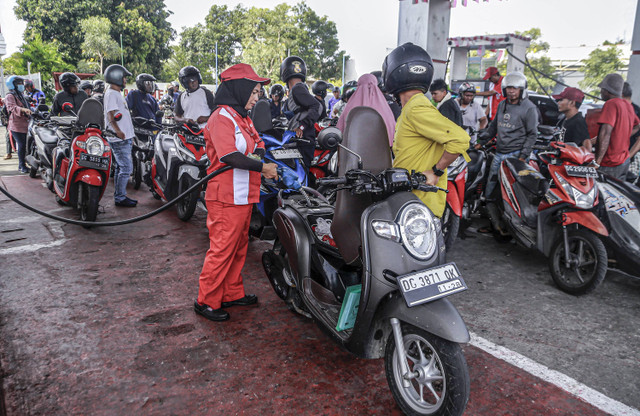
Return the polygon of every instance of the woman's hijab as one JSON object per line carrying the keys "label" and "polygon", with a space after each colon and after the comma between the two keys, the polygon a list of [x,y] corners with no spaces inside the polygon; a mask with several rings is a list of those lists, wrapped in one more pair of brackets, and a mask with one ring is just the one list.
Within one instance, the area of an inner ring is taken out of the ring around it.
{"label": "woman's hijab", "polygon": [[390,146],[392,146],[395,132],[395,128],[396,122],[393,114],[383,94],[378,87],[377,78],[371,74],[366,74],[359,77],[357,89],[349,99],[338,121],[337,127],[344,132],[349,113],[351,109],[360,106],[370,107],[376,110],[382,117],[386,125]]}
{"label": "woman's hijab", "polygon": [[242,118],[247,117],[248,110],[245,107],[254,89],[258,83],[254,81],[246,79],[234,79],[232,80],[223,81],[216,92],[214,103],[218,106],[225,105],[232,107]]}

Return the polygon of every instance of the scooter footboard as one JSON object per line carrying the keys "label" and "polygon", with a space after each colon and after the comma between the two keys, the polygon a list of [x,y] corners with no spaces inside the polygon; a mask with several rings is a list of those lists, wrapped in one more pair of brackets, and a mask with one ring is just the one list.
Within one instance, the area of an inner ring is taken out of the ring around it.
{"label": "scooter footboard", "polygon": [[470,340],[470,335],[462,318],[453,304],[448,300],[443,298],[438,300],[409,308],[399,292],[392,294],[386,303],[380,313],[380,318],[386,321],[391,318],[396,318],[402,322],[424,330],[441,338],[458,343],[468,343]]}

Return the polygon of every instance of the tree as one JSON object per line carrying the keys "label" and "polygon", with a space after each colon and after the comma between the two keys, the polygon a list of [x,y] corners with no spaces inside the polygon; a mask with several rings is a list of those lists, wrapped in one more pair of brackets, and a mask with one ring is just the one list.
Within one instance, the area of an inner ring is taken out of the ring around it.
{"label": "tree", "polygon": [[590,53],[588,58],[584,60],[584,80],[579,82],[581,88],[591,94],[598,96],[600,95],[597,86],[607,74],[619,71],[623,66],[621,59],[622,51],[615,46],[611,46],[605,50],[598,48],[594,50]]}
{"label": "tree", "polygon": [[110,33],[111,29],[111,23],[108,18],[94,16],[81,21],[80,26],[84,36],[84,40],[81,46],[84,54],[91,59],[97,57],[99,64],[99,74],[103,74],[104,64],[104,60],[110,58],[118,58],[120,50],[118,43],[112,38]]}

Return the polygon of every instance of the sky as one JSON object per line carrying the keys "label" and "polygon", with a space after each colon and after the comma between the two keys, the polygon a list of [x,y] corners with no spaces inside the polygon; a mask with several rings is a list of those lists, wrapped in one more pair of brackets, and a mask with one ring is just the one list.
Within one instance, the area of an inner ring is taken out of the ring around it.
{"label": "sky", "polygon": [[[450,37],[510,33],[537,27],[542,30],[542,39],[551,45],[549,56],[553,59],[585,59],[591,50],[606,40],[613,41],[619,39],[631,41],[638,0],[486,0],[478,2],[468,0],[468,7],[461,6],[462,0],[457,0],[458,5],[451,11]],[[340,45],[355,61],[356,69],[359,74],[380,69],[388,49],[397,46],[398,0],[306,0],[307,4],[318,14],[327,16],[336,23]],[[202,22],[212,4],[225,4],[233,7],[240,3],[247,7],[251,6],[269,8],[284,2],[294,4],[299,1],[283,0],[247,0],[242,2],[231,0],[191,0],[187,3],[183,0],[165,0],[168,9],[173,12],[169,20],[178,34],[184,26],[191,26]],[[22,42],[22,33],[26,24],[17,20],[13,14],[14,0],[0,0],[0,27],[7,43],[8,55],[16,51]]]}

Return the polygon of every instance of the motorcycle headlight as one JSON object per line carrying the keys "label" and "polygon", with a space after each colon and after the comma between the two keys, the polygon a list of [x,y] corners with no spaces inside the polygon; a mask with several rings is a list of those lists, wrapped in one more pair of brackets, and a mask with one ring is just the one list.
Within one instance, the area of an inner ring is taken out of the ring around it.
{"label": "motorcycle headlight", "polygon": [[89,154],[94,155],[99,155],[101,156],[104,152],[104,145],[103,140],[97,137],[93,136],[86,140],[86,149]]}
{"label": "motorcycle headlight", "polygon": [[399,242],[400,240],[400,232],[398,226],[393,222],[381,220],[373,220],[372,223],[372,227],[374,231],[378,236],[394,241]]}
{"label": "motorcycle headlight", "polygon": [[404,208],[401,212],[398,224],[403,245],[414,257],[424,260],[432,256],[435,251],[437,239],[436,230],[433,216],[426,206],[420,203],[411,203]]}
{"label": "motorcycle headlight", "polygon": [[564,189],[565,193],[569,196],[573,196],[573,187],[561,176],[556,174],[556,182]]}
{"label": "motorcycle headlight", "polygon": [[575,201],[578,208],[587,209],[592,208],[595,202],[596,193],[595,186],[588,192],[584,193],[572,187],[573,197]]}

